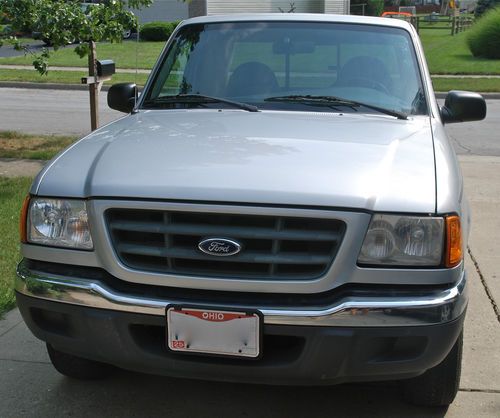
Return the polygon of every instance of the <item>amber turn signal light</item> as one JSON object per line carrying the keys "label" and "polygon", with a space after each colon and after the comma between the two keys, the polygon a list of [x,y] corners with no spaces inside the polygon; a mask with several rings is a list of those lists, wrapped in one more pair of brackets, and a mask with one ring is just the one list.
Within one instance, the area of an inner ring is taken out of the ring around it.
{"label": "amber turn signal light", "polygon": [[30,200],[30,196],[29,195],[25,197],[22,207],[20,217],[20,222],[19,226],[20,232],[20,240],[23,244],[27,242],[27,214]]}
{"label": "amber turn signal light", "polygon": [[446,256],[445,263],[446,267],[454,267],[460,263],[463,257],[462,244],[462,233],[461,229],[460,216],[453,215],[446,217]]}

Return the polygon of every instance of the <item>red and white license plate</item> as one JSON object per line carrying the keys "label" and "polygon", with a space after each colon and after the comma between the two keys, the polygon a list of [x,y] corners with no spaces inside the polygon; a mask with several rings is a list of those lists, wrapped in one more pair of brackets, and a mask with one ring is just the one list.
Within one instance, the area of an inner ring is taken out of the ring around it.
{"label": "red and white license plate", "polygon": [[234,356],[252,358],[259,358],[260,350],[261,318],[257,312],[243,312],[207,309],[177,306],[169,306],[167,310],[167,341],[169,349],[177,352],[200,353],[215,355]]}

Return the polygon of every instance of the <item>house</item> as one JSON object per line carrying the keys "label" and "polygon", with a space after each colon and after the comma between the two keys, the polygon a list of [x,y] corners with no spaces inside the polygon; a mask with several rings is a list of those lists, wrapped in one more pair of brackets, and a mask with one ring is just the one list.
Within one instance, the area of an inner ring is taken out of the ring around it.
{"label": "house", "polygon": [[149,8],[145,8],[141,10],[133,10],[138,17],[141,24],[153,21],[169,21],[180,20],[195,16],[221,14],[240,13],[274,13],[287,12],[292,10],[298,13],[316,13],[349,14],[350,0],[259,0],[255,1],[241,0],[191,0],[190,2],[179,0],[155,0]]}
{"label": "house", "polygon": [[349,14],[350,0],[260,0],[256,1],[240,0],[192,0],[189,4],[189,16],[191,17],[203,15],[207,15],[237,13],[275,13],[292,11],[299,13],[321,13],[344,14]]}
{"label": "house", "polygon": [[180,0],[155,0],[150,7],[144,8],[140,10],[131,9],[138,18],[140,24],[148,23],[154,21],[167,21],[167,22],[187,19],[189,17],[189,10],[188,1],[184,2]]}

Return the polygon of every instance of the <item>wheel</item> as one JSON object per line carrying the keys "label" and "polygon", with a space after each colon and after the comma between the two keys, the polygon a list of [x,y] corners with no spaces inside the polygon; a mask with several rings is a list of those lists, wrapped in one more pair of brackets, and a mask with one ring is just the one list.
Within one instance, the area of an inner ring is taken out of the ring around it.
{"label": "wheel", "polygon": [[131,29],[127,29],[129,30],[124,30],[123,33],[123,39],[129,39],[131,37],[132,31]]}
{"label": "wheel", "polygon": [[428,370],[422,375],[404,382],[403,389],[403,395],[406,401],[415,405],[430,406],[449,406],[453,401],[458,391],[460,379],[463,342],[463,332],[462,332],[447,357],[438,365]]}
{"label": "wheel", "polygon": [[56,370],[63,375],[73,378],[83,380],[93,380],[102,379],[110,375],[114,366],[82,358],[56,350],[53,346],[47,343],[47,350],[51,361]]}

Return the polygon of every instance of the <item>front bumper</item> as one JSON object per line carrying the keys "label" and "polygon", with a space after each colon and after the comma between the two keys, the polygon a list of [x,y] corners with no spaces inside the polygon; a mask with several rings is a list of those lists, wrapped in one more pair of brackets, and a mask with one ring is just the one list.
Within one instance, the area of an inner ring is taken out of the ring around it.
{"label": "front bumper", "polygon": [[51,275],[33,272],[22,262],[18,267],[17,300],[23,318],[34,335],[61,351],[135,371],[164,375],[212,380],[275,384],[332,384],[345,382],[386,380],[411,378],[438,364],[446,357],[462,330],[467,302],[466,279],[464,274],[459,283],[448,289],[404,299],[389,296],[374,298],[345,297],[328,307],[304,308],[261,308],[264,318],[262,358],[258,360],[246,360],[184,355],[170,352],[166,347],[165,306],[178,300],[153,299],[121,294],[98,280]]}
{"label": "front bumper", "polygon": [[[245,306],[262,312],[265,325],[298,325],[302,326],[341,327],[388,327],[434,325],[450,322],[461,316],[466,308],[468,299],[466,275],[464,271],[460,280],[449,288],[416,293],[410,296],[402,296],[390,291],[383,295],[371,296],[349,296],[341,297],[326,306],[291,306],[281,307]],[[181,304],[186,302],[178,299],[154,298],[121,293],[97,279],[69,277],[32,271],[27,266],[26,262],[22,260],[17,269],[16,291],[24,295],[61,303],[111,310],[117,312],[143,314],[164,317],[166,306],[170,304]],[[220,308],[242,308],[234,304],[221,303]],[[197,300],[190,300],[189,304],[197,304]]]}

